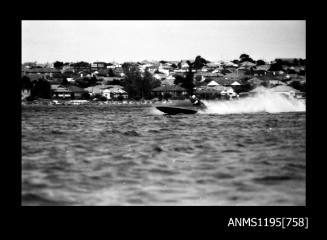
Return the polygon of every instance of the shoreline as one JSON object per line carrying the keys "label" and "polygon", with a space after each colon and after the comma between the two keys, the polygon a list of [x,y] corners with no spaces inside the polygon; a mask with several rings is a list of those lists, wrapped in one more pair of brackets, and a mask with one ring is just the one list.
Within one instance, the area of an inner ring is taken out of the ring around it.
{"label": "shoreline", "polygon": [[170,105],[171,104],[175,104],[185,100],[171,100],[165,101],[147,100],[137,101],[133,100],[115,101],[99,101],[77,100],[53,100],[43,99],[41,100],[36,100],[28,102],[29,101],[22,101],[22,106],[41,105],[58,106],[62,106],[83,105],[114,105],[129,106],[150,105],[150,106],[157,105],[166,104]]}

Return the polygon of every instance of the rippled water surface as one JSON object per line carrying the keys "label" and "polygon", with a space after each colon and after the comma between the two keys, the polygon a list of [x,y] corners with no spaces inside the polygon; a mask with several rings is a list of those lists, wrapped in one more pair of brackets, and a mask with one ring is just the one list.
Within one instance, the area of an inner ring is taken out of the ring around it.
{"label": "rippled water surface", "polygon": [[167,116],[159,113],[151,106],[83,106],[22,106],[22,205],[28,205],[305,205],[305,112],[230,114],[204,114]]}

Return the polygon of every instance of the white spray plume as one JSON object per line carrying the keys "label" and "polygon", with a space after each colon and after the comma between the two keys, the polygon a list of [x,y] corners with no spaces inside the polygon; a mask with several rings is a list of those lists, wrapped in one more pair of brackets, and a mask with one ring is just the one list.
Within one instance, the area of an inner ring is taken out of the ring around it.
{"label": "white spray plume", "polygon": [[223,101],[216,100],[210,101],[203,101],[207,107],[207,109],[198,113],[205,114],[234,114],[249,113],[266,112],[270,113],[291,112],[306,112],[306,107],[305,100],[293,98],[289,98],[282,94],[271,91],[270,89],[263,88],[254,96],[248,97],[237,99],[239,100]]}

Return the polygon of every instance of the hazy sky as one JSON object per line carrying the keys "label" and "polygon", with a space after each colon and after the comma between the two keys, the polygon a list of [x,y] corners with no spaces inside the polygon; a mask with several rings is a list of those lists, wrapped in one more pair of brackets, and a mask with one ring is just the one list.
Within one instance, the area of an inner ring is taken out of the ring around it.
{"label": "hazy sky", "polygon": [[22,21],[22,61],[53,62],[57,60],[64,61],[118,61],[169,60],[193,59],[198,55],[212,61],[238,59],[242,53],[248,53],[254,60],[261,59],[270,60],[280,57],[288,57],[305,58],[305,21]]}

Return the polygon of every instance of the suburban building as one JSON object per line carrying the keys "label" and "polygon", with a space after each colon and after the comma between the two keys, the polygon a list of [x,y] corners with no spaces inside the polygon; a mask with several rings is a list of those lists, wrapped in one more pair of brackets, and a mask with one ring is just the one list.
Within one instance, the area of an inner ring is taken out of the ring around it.
{"label": "suburban building", "polygon": [[107,63],[103,62],[93,62],[91,65],[91,70],[95,70],[106,69],[107,67]]}
{"label": "suburban building", "polygon": [[53,98],[62,98],[64,99],[71,98],[72,92],[73,91],[70,91],[67,87],[60,85],[54,84],[56,85],[51,85],[52,97]]}
{"label": "suburban building", "polygon": [[300,91],[293,88],[289,86],[283,85],[279,85],[270,89],[273,91],[273,92],[285,95],[289,97],[295,97],[296,94],[300,92]]}
{"label": "suburban building", "polygon": [[175,85],[164,85],[166,86],[161,86],[153,89],[152,91],[154,95],[154,96],[159,97],[165,96],[163,95],[167,93],[170,94],[171,94],[172,97],[178,97],[185,96],[187,93],[186,89],[183,88],[179,86]]}
{"label": "suburban building", "polygon": [[122,87],[118,85],[111,85],[113,86],[108,86],[108,88],[104,89],[102,92],[102,96],[106,97],[108,100],[115,99],[116,99],[121,96],[123,99],[127,99],[128,97],[128,95],[126,91],[122,89]]}
{"label": "suburban building", "polygon": [[65,86],[58,84],[53,84],[52,86],[51,84],[52,97],[54,98],[73,99],[81,99],[83,94],[84,92],[85,94],[85,90],[76,86]]}

